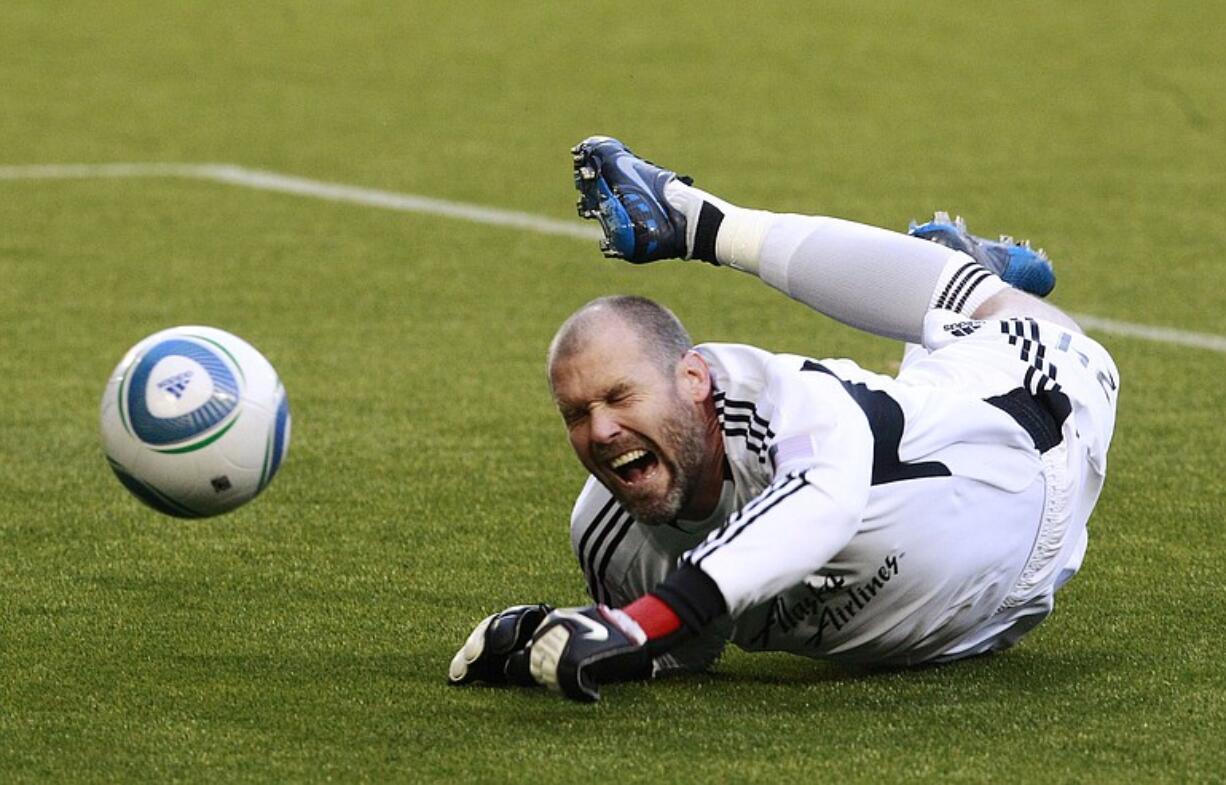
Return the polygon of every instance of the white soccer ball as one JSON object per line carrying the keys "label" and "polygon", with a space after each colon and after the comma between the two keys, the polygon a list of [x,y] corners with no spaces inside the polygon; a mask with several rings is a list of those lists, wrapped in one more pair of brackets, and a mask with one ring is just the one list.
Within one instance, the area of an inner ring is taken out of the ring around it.
{"label": "white soccer ball", "polygon": [[100,405],[102,440],[108,462],[121,483],[141,501],[167,515],[185,518],[209,517],[229,511],[256,497],[273,479],[288,452],[291,420],[287,396],[274,368],[254,347],[234,335],[212,327],[181,326],[154,333],[131,348],[111,374]]}

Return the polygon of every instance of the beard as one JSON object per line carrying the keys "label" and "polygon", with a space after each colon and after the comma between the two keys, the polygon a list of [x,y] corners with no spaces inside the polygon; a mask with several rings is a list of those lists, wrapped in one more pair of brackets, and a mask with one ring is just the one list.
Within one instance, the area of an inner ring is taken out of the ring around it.
{"label": "beard", "polygon": [[[663,494],[626,495],[613,491],[614,495],[635,520],[645,525],[656,526],[673,522],[692,499],[699,485],[706,456],[707,429],[699,412],[678,397],[676,409],[661,423],[660,442],[652,447],[657,458],[668,470],[668,485]],[[665,449],[672,457],[667,459]]]}

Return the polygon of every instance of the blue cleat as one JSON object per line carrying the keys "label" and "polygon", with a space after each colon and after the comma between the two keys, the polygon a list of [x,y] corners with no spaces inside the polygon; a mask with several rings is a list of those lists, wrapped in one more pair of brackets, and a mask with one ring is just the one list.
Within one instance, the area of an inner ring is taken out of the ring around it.
{"label": "blue cleat", "polygon": [[1043,298],[1048,295],[1055,287],[1055,275],[1050,261],[1042,249],[1033,250],[1028,241],[1016,242],[1009,236],[1002,235],[999,241],[992,241],[970,234],[963,219],[959,216],[951,220],[947,212],[937,211],[931,221],[921,224],[911,221],[908,231],[909,235],[934,242],[964,253],[990,269],[1015,288]]}
{"label": "blue cleat", "polygon": [[624,259],[637,264],[663,259],[686,257],[686,221],[684,215],[670,207],[664,197],[664,186],[675,178],[689,185],[691,180],[636,156],[621,141],[605,136],[592,136],[572,148],[575,185],[580,194],[577,206],[581,218],[599,220],[605,236],[600,245],[605,256]]}

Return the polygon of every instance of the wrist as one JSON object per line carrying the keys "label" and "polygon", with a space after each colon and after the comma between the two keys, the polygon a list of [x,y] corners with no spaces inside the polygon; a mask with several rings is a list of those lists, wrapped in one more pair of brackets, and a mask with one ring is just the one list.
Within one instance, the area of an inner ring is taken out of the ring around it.
{"label": "wrist", "polygon": [[621,609],[621,613],[631,619],[644,634],[647,641],[655,641],[678,632],[682,626],[681,619],[666,602],[654,594],[648,593]]}

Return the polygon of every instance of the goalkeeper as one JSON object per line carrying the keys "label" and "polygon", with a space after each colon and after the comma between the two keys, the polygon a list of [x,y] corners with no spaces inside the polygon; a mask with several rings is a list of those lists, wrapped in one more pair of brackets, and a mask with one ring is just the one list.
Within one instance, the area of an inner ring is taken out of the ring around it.
{"label": "goalkeeper", "polygon": [[750,273],[829,317],[909,344],[896,378],[866,371],[850,361],[777,354],[744,344],[695,344],[671,311],[645,298],[615,295],[588,303],[561,325],[548,351],[550,387],[576,454],[590,475],[573,508],[570,536],[594,605],[556,610],[546,605],[517,605],[480,622],[451,663],[449,680],[545,685],[575,700],[596,701],[602,684],[708,668],[729,641],[745,650],[778,650],[845,663],[895,665],[943,662],[1008,649],[1052,612],[1055,592],[1078,571],[1087,547],[1087,522],[1103,485],[1120,378],[1111,357],[1064,313],[1041,300],[1055,282],[1047,258],[1024,244],[978,238],[943,213],[905,235],[833,218],[778,214],[739,208],[632,154],[618,140],[594,136],[574,148],[580,214],[602,223],[605,254],[638,263],[668,258],[696,259]]}

